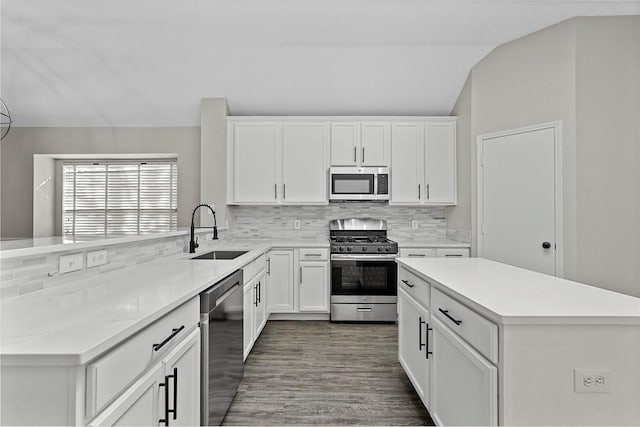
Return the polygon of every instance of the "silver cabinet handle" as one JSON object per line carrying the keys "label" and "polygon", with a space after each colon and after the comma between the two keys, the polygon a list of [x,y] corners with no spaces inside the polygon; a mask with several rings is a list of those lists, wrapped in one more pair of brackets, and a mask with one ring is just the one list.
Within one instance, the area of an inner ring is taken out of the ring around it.
{"label": "silver cabinet handle", "polygon": [[362,147],[362,158],[361,160],[364,165],[365,159],[365,147]]}
{"label": "silver cabinet handle", "polygon": [[461,257],[464,255],[460,254],[445,254],[445,257]]}
{"label": "silver cabinet handle", "polygon": [[420,184],[418,184],[418,199],[420,200],[421,197]]}
{"label": "silver cabinet handle", "polygon": [[270,258],[267,258],[267,274],[270,275],[270,266],[271,268],[270,262]]}
{"label": "silver cabinet handle", "polygon": [[353,150],[354,156],[354,164],[357,161],[356,156],[357,154],[356,149],[356,148],[355,145]]}
{"label": "silver cabinet handle", "polygon": [[372,308],[370,307],[357,307],[357,312],[372,312]]}
{"label": "silver cabinet handle", "polygon": [[274,184],[274,199],[277,199],[277,184],[278,183]]}
{"label": "silver cabinet handle", "polygon": [[408,257],[426,257],[426,254],[421,254],[412,253],[408,254]]}
{"label": "silver cabinet handle", "polygon": [[283,200],[286,199],[286,185],[287,184],[283,183]]}
{"label": "silver cabinet handle", "polygon": [[302,266],[300,266],[299,269],[299,283],[302,284]]}
{"label": "silver cabinet handle", "polygon": [[306,256],[304,257],[321,257],[322,255],[323,254],[313,253],[309,253],[304,255]]}
{"label": "silver cabinet handle", "polygon": [[430,187],[428,183],[426,187],[427,193],[427,195],[426,196],[428,201],[430,197]]}

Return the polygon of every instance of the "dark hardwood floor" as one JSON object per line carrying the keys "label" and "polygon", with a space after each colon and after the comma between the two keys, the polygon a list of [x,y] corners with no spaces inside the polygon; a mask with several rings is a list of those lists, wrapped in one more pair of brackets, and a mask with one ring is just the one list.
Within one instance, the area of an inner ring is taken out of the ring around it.
{"label": "dark hardwood floor", "polygon": [[323,321],[269,321],[246,361],[244,377],[222,425],[434,425],[397,360],[397,324],[346,324]]}

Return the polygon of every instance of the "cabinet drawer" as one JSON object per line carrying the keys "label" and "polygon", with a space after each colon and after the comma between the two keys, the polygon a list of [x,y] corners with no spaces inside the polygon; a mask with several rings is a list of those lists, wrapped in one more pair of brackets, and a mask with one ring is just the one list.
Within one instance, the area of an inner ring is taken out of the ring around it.
{"label": "cabinet drawer", "polygon": [[299,259],[307,261],[316,260],[328,260],[328,249],[324,248],[316,248],[314,249],[299,249]]}
{"label": "cabinet drawer", "polygon": [[430,297],[430,284],[404,268],[400,268],[399,273],[399,278],[398,287],[406,292],[425,307],[429,307]]}
{"label": "cabinet drawer", "polygon": [[437,257],[451,257],[455,258],[457,257],[461,258],[464,257],[469,257],[469,250],[466,248],[437,248]]}
{"label": "cabinet drawer", "polygon": [[[175,344],[188,334],[199,321],[199,297],[195,297],[190,300],[136,334],[95,361],[88,364],[86,370],[86,402],[87,418],[91,417],[117,396],[130,384],[171,348]],[[154,344],[160,344],[172,334],[173,330],[183,327],[174,337],[158,350],[154,350]]]}
{"label": "cabinet drawer", "polygon": [[436,257],[436,249],[432,248],[401,248],[398,255],[399,257],[416,258],[421,258]]}
{"label": "cabinet drawer", "polygon": [[435,316],[478,351],[491,361],[497,364],[498,356],[498,330],[497,325],[487,319],[434,287],[431,293],[432,303],[431,308],[432,316]]}

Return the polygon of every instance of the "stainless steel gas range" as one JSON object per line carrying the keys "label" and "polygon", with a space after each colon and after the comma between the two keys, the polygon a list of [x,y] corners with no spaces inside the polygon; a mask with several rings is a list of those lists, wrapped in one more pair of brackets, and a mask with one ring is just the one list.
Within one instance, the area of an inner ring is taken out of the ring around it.
{"label": "stainless steel gas range", "polygon": [[382,322],[395,322],[397,318],[397,266],[395,261],[398,251],[397,243],[388,239],[386,221],[372,218],[350,218],[330,221],[331,275],[331,321]]}

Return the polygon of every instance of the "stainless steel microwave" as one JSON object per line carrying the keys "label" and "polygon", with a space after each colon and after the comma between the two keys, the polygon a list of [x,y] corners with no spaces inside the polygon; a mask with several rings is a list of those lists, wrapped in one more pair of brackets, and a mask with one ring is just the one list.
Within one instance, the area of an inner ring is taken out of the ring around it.
{"label": "stainless steel microwave", "polygon": [[341,200],[375,200],[380,201],[389,200],[389,168],[385,167],[331,167],[329,170],[329,199],[334,201]]}

